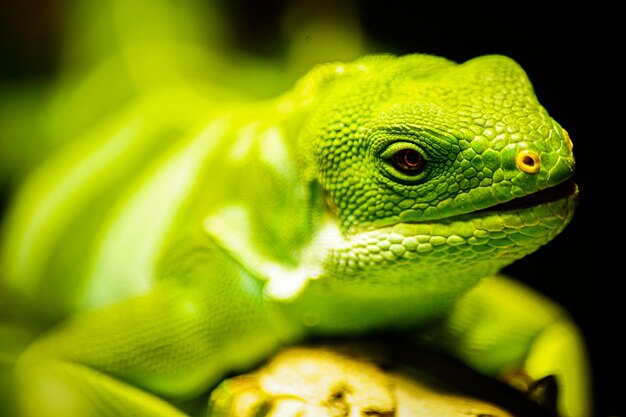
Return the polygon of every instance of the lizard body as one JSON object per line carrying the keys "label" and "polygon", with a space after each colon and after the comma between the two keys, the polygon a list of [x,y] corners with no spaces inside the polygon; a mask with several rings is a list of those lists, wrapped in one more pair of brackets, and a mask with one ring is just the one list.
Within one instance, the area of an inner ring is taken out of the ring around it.
{"label": "lizard body", "polygon": [[[564,229],[574,214],[578,192],[571,180],[575,165],[569,136],[539,103],[523,70],[510,58],[486,55],[460,64],[439,57],[417,54],[404,56],[379,55],[316,67],[289,91],[274,99],[252,103],[217,103],[191,91],[169,91],[144,97],[44,165],[25,185],[5,220],[0,266],[6,322],[34,322],[34,335],[16,361],[14,396],[23,415],[126,415],[181,416],[186,402],[207,392],[229,373],[247,369],[281,347],[312,335],[354,334],[390,328],[417,333],[437,322],[436,342],[491,376],[525,369],[534,379],[553,373],[562,378],[565,415],[585,415],[584,359],[579,346],[560,346],[551,334],[556,325],[579,344],[577,331],[560,308],[495,274],[507,265],[546,244]],[[563,352],[573,351],[571,362],[559,363]]]}

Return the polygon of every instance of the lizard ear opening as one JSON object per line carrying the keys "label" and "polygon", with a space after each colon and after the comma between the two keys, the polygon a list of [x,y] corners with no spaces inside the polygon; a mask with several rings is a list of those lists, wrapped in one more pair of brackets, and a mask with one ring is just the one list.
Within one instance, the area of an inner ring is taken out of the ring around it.
{"label": "lizard ear opening", "polygon": [[332,198],[328,192],[324,192],[325,202],[325,207],[327,212],[336,217],[338,216],[338,210],[337,206]]}
{"label": "lizard ear opening", "polygon": [[338,208],[334,200],[328,191],[321,185],[317,179],[316,179],[309,182],[309,195],[311,208],[311,213],[321,213],[323,217],[325,214],[329,214],[333,217],[338,217]]}

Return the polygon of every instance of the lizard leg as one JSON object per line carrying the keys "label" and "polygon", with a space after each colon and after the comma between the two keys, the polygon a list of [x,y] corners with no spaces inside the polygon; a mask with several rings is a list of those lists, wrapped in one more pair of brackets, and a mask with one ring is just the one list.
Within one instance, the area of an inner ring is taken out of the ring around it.
{"label": "lizard leg", "polygon": [[525,377],[530,380],[527,388],[531,391],[537,387],[534,383],[548,377],[556,379],[556,408],[561,415],[568,417],[583,417],[589,415],[591,405],[590,384],[587,353],[581,333],[565,310],[540,294],[522,284],[504,276],[496,276],[486,280],[464,297],[446,321],[438,340],[445,348],[482,372],[502,378],[511,378],[512,385],[518,385]]}
{"label": "lizard leg", "polygon": [[157,286],[149,293],[107,307],[82,314],[65,322],[33,343],[19,359],[15,371],[18,408],[22,416],[181,416],[185,414],[173,405],[203,394],[227,372],[248,367],[277,347],[278,341],[269,325],[270,318],[262,299],[252,288],[234,293],[237,281],[221,276],[219,280],[206,284],[217,288],[201,288],[170,283]]}

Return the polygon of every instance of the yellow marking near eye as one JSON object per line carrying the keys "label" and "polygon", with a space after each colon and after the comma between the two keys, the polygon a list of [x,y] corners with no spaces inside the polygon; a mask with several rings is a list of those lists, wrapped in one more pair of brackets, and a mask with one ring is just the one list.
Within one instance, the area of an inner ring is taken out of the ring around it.
{"label": "yellow marking near eye", "polygon": [[534,174],[539,171],[541,166],[539,154],[535,152],[528,150],[521,150],[517,155],[516,161],[517,165],[522,171],[530,174]]}

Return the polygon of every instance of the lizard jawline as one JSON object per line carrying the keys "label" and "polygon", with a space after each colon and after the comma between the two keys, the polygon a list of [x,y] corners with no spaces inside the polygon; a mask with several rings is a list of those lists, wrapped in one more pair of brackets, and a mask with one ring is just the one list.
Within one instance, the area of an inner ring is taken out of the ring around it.
{"label": "lizard jawline", "polygon": [[523,209],[554,201],[575,195],[577,191],[577,187],[573,180],[569,180],[555,186],[547,188],[531,194],[511,200],[507,202],[488,207],[477,211],[474,213],[478,213],[490,211],[500,211],[498,212],[513,210]]}

